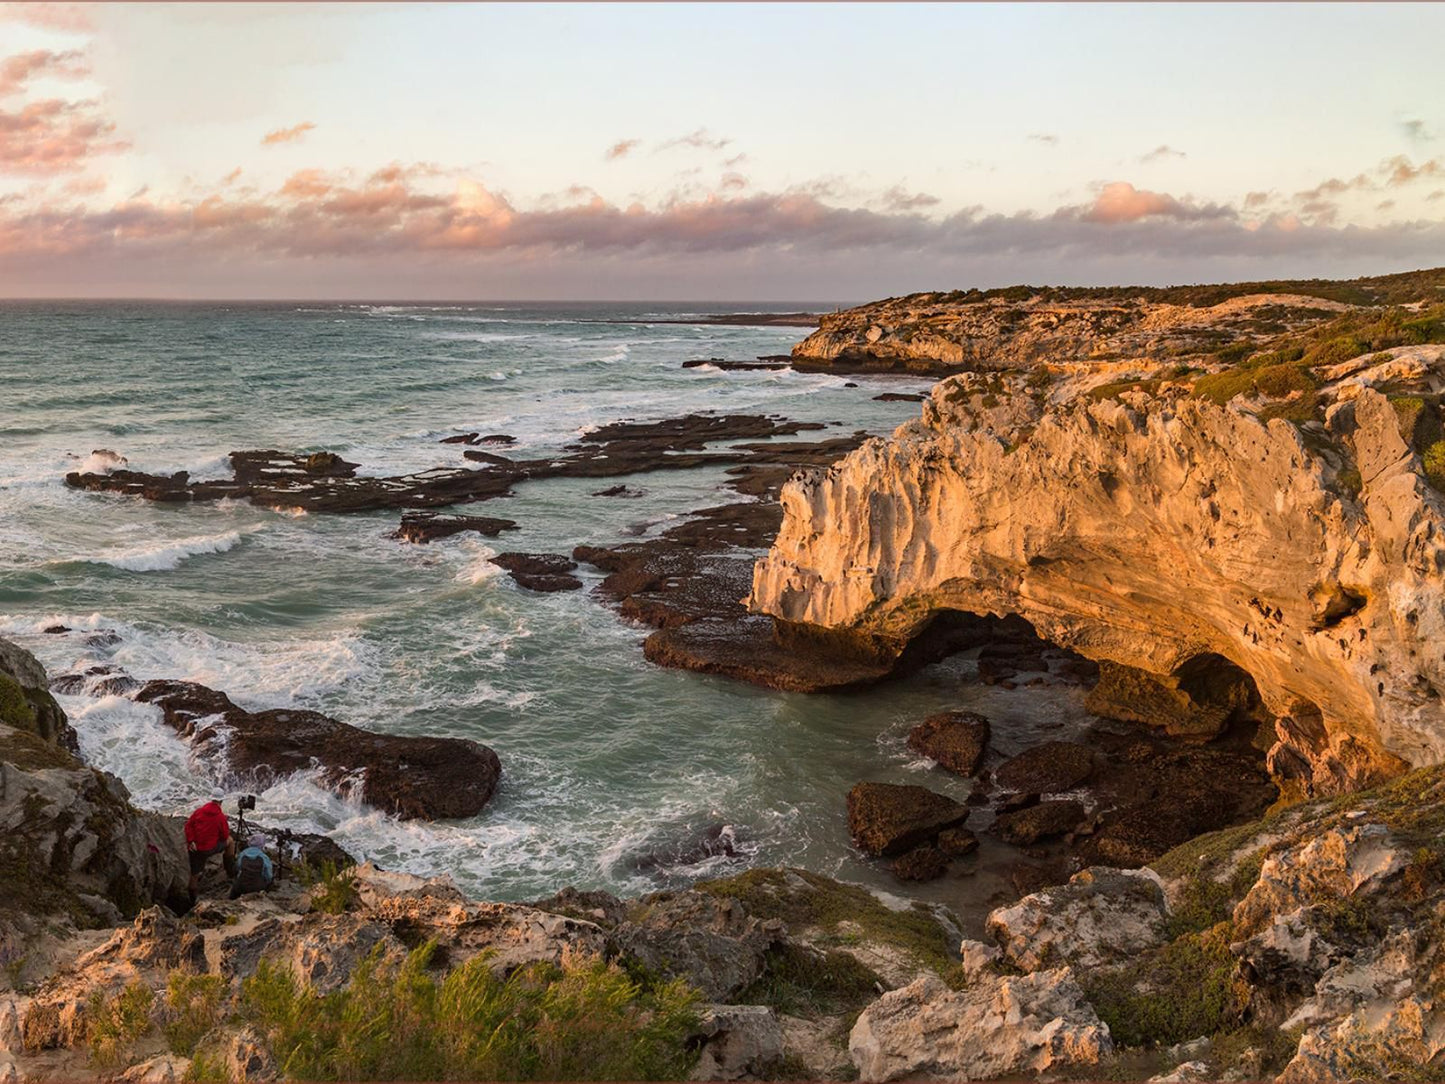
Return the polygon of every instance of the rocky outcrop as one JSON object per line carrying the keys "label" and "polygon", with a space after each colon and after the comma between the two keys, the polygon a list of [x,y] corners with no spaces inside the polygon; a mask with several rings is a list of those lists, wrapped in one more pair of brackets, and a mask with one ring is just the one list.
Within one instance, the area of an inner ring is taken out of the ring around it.
{"label": "rocky outcrop", "polygon": [[9,641],[0,644],[0,695],[12,690],[0,732],[0,881],[0,942],[20,937],[38,916],[58,915],[86,925],[117,921],[156,901],[183,901],[187,874],[184,842],[178,821],[133,809],[125,786],[115,776],[84,766],[71,751],[75,738],[63,712],[46,691],[45,671],[34,657]]}
{"label": "rocky outcrop", "polygon": [[937,762],[940,767],[959,775],[972,776],[977,772],[987,748],[990,735],[990,724],[986,718],[973,712],[949,711],[931,715],[910,731],[907,740],[909,748]]}
{"label": "rocky outcrop", "polygon": [[1401,435],[1407,408],[1445,392],[1445,347],[1400,347],[1300,376],[1281,375],[1274,399],[1257,389],[1245,369],[1240,395],[1220,405],[1233,386],[1200,395],[1190,380],[1163,379],[1093,395],[1030,388],[1024,377],[965,374],[937,384],[922,416],[825,470],[799,475],[783,491],[784,522],[772,551],[756,565],[750,609],[853,645],[886,662],[945,613],[1019,614],[1053,643],[1154,676],[1165,689],[1190,689],[1189,705],[1210,704],[1209,689],[1248,674],[1278,731],[1270,765],[1304,793],[1339,793],[1445,757],[1445,659],[1432,646],[1445,632],[1445,501],[1428,478],[1424,452]]}
{"label": "rocky outcrop", "polygon": [[436,819],[468,817],[481,811],[493,795],[501,775],[500,761],[490,748],[467,739],[375,734],[309,710],[279,709],[249,712],[234,704],[225,694],[191,682],[149,681],[132,694],[135,700],[160,707],[164,721],[191,744],[193,756],[219,781],[240,786],[264,787],[282,776],[318,768],[322,784],[341,792],[356,793],[362,801],[403,818]]}
{"label": "rocky outcrop", "polygon": [[987,920],[987,931],[1002,947],[1005,957],[1026,972],[1063,963],[1087,971],[1104,965],[1124,963],[1140,953],[1164,942],[1168,908],[1159,877],[1148,871],[1123,871],[1092,867],[1075,875],[1067,885],[1051,888],[1027,897],[1012,906],[992,911]]}
{"label": "rocky outcrop", "polygon": [[924,293],[877,302],[822,316],[818,329],[792,349],[795,368],[826,368],[835,371],[894,371],[939,375],[965,368],[1015,369],[1059,361],[1082,362],[1156,361],[1209,354],[1230,343],[1253,338],[1264,321],[1284,329],[1317,325],[1349,307],[1333,300],[1287,293],[1250,293],[1244,287],[1213,304],[1192,303],[1167,291],[1122,288],[1111,290],[1037,290],[1021,287],[989,292]]}
{"label": "rocky outcrop", "polygon": [[1091,1009],[1069,968],[1036,972],[1021,977],[997,975],[985,967],[968,975],[965,987],[955,991],[935,976],[925,976],[903,988],[884,995],[861,1014],[849,1036],[849,1052],[861,1080],[930,1079],[984,1080],[1066,1072],[1087,1076],[1088,1070],[1113,1051],[1109,1032]]}

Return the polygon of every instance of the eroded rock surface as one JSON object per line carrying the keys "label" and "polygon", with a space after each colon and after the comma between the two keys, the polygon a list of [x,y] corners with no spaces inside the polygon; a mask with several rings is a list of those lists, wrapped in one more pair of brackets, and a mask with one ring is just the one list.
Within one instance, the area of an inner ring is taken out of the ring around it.
{"label": "eroded rock surface", "polygon": [[973,973],[962,990],[952,990],[935,976],[926,976],[877,1000],[860,1017],[849,1035],[849,1052],[861,1080],[886,1081],[906,1078],[983,1080],[1049,1073],[1085,1074],[1113,1049],[1109,1033],[1089,1005],[1069,969],[1063,968],[1016,977],[991,974],[986,968]]}
{"label": "eroded rock surface", "polygon": [[[1184,379],[1161,378],[1098,396],[1060,387],[1055,400],[1021,376],[961,375],[937,384],[920,420],[902,425],[889,440],[873,440],[831,468],[799,475],[783,491],[784,522],[771,552],[756,566],[750,607],[759,613],[877,647],[881,659],[896,654],[942,613],[1021,614],[1047,639],[1094,659],[1148,673],[1172,689],[1216,658],[1249,675],[1277,729],[1273,773],[1309,793],[1339,793],[1445,757],[1445,658],[1431,647],[1445,632],[1445,500],[1426,477],[1422,451],[1402,437],[1402,399],[1432,400],[1445,386],[1445,346],[1388,349],[1346,374],[1289,377],[1313,391],[1284,391],[1278,399],[1238,396],[1221,406]],[[1203,733],[1216,725],[1206,718],[1165,725]],[[1300,422],[1269,414],[1277,410],[1314,410]]]}

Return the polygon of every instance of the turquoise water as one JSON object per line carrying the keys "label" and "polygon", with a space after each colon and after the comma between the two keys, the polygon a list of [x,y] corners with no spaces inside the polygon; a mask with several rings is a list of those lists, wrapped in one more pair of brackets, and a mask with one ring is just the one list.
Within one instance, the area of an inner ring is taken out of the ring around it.
{"label": "turquoise water", "polygon": [[[893,378],[679,368],[690,357],[750,358],[789,350],[800,330],[654,324],[648,320],[729,306],[448,306],[6,303],[0,316],[0,633],[35,651],[53,674],[106,662],[138,676],[200,680],[248,707],[307,706],[373,731],[468,736],[496,748],[505,770],[495,802],[474,820],[441,824],[400,823],[292,778],[260,794],[258,814],[272,823],[332,832],[343,845],[388,867],[453,875],[468,891],[501,899],[538,897],[567,883],[630,893],[751,864],[789,863],[882,885],[887,877],[848,846],[843,795],[859,778],[922,782],[962,798],[968,787],[907,753],[903,736],[927,712],[969,706],[994,717],[997,750],[1007,753],[1085,721],[1076,691],[1007,691],[968,683],[969,661],[955,658],[906,681],[851,697],[783,694],[646,664],[639,649],[644,634],[583,591],[542,596],[522,590],[485,560],[499,549],[569,552],[576,543],[610,544],[657,533],[684,512],[735,498],[716,467],[620,478],[646,495],[633,501],[588,496],[611,481],[559,479],[522,483],[516,496],[470,509],[521,523],[498,541],[460,537],[420,547],[389,540],[397,513],[291,516],[232,502],[178,506],[66,490],[61,479],[99,448],[119,452],[136,469],[221,477],[231,449],[334,450],[362,464],[362,473],[390,474],[462,462],[440,437],[472,430],[514,434],[520,458],[553,453],[590,427],[623,418],[656,419],[693,411],[766,412],[885,433],[917,413],[917,404],[873,402],[880,390],[921,390],[926,384]],[[142,806],[183,812],[212,788],[152,709],[120,698],[62,697],[89,759],[121,776]],[[656,870],[636,858],[714,824],[732,826],[739,853]],[[952,880],[929,890],[943,897],[966,890]],[[77,630],[62,637],[41,634],[55,622]]]}

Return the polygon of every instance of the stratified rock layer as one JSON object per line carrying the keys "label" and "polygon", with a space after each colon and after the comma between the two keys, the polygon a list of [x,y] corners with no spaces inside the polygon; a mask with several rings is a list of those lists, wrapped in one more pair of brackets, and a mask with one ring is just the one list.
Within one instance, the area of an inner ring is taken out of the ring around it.
{"label": "stratified rock layer", "polygon": [[783,490],[784,523],[772,551],[755,567],[751,609],[895,652],[948,611],[1023,615],[1045,638],[1095,659],[1123,664],[1176,683],[1180,673],[1245,670],[1280,727],[1271,767],[1319,794],[1348,790],[1412,765],[1445,760],[1445,658],[1436,647],[1445,631],[1445,499],[1426,479],[1422,458],[1402,435],[1399,388],[1428,397],[1445,387],[1445,349],[1429,346],[1397,349],[1325,370],[1314,421],[1262,420],[1244,399],[1222,406],[1167,382],[1110,398],[1079,395],[1053,406],[1016,376],[986,392],[977,373],[941,381],[921,417],[827,469],[799,475]]}

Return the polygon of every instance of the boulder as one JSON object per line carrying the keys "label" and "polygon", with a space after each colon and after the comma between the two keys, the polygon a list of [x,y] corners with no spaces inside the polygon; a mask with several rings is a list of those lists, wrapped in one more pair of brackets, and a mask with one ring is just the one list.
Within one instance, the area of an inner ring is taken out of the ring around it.
{"label": "boulder", "polygon": [[750,915],[739,900],[694,891],[643,898],[643,914],[617,925],[611,937],[619,950],[659,974],[684,978],[700,990],[709,1001],[725,1001],[739,993],[763,973],[767,951],[782,940],[786,931],[780,919],[761,920]]}
{"label": "boulder", "polygon": [[1011,812],[998,814],[993,827],[1005,841],[1020,846],[1028,846],[1047,838],[1063,835],[1078,826],[1084,819],[1086,812],[1083,804],[1072,800],[1046,801]]}
{"label": "boulder", "polygon": [[893,857],[936,839],[943,830],[963,825],[970,811],[961,803],[920,786],[862,782],[853,787],[847,798],[848,823],[855,843],[869,855]]}
{"label": "boulder", "polygon": [[388,953],[403,954],[407,949],[386,924],[351,914],[314,914],[299,922],[289,917],[264,920],[247,932],[222,938],[219,943],[220,972],[230,978],[245,979],[255,974],[262,959],[287,966],[301,984],[323,995],[346,985],[355,969],[378,946]]}
{"label": "boulder", "polygon": [[1026,794],[1054,794],[1068,791],[1087,780],[1094,771],[1094,757],[1089,747],[1077,743],[1056,741],[1033,747],[1004,762],[994,770],[993,777],[996,784],[1004,789]]}
{"label": "boulder", "polygon": [[978,770],[989,741],[990,723],[985,717],[972,712],[947,711],[931,715],[909,732],[908,744],[911,749],[934,760],[943,768],[960,775],[971,776]]}
{"label": "boulder", "polygon": [[776,1069],[783,1056],[783,1032],[781,1023],[773,1007],[752,1005],[706,1005],[702,1011],[697,1036],[702,1042],[699,1060],[689,1078],[694,1081],[729,1081],[745,1079],[767,1079]]}
{"label": "boulder", "polygon": [[938,977],[926,974],[905,987],[885,994],[862,1012],[848,1037],[849,1053],[861,1079],[871,1081],[910,1079],[986,1080],[1049,1073],[1083,1076],[1114,1050],[1108,1029],[1096,1016],[1068,967],[1020,976],[997,976],[985,970],[976,971],[962,990],[952,990]]}
{"label": "boulder", "polygon": [[1066,885],[1049,888],[989,913],[986,928],[1010,961],[1027,972],[1064,962],[1084,972],[1122,963],[1165,942],[1168,908],[1159,877],[1150,871],[1124,871],[1095,867],[1077,873]]}
{"label": "boulder", "polygon": [[943,876],[947,872],[950,857],[937,847],[926,845],[908,852],[892,862],[890,868],[893,874],[901,880],[918,882],[933,880]]}
{"label": "boulder", "polygon": [[322,784],[404,819],[444,819],[470,817],[480,812],[491,799],[501,777],[501,764],[493,749],[469,739],[373,733],[310,710],[277,709],[252,712],[240,708],[223,693],[189,681],[149,681],[133,694],[136,701],[158,705],[164,721],[190,743],[194,759],[209,767],[216,778],[230,785],[263,787],[294,773],[319,768]]}
{"label": "boulder", "polygon": [[1313,1084],[1317,1082],[1380,1079],[1435,1079],[1445,1070],[1445,1015],[1436,1006],[1436,999],[1413,996],[1369,1010],[1358,1010],[1341,1021],[1312,1028],[1302,1035],[1296,1054],[1277,1079],[1282,1084]]}
{"label": "boulder", "polygon": [[33,655],[8,640],[0,639],[0,724],[32,734],[43,742],[60,747],[73,754],[78,752],[78,740],[64,713],[50,693],[44,668]]}
{"label": "boulder", "polygon": [[1368,895],[1378,891],[1386,881],[1409,863],[1407,847],[1397,843],[1387,826],[1377,823],[1359,823],[1325,830],[1301,844],[1265,859],[1258,880],[1234,910],[1233,919],[1240,932],[1248,934],[1263,928],[1277,915],[1286,914],[1323,899]]}
{"label": "boulder", "polygon": [[940,833],[937,842],[937,847],[946,855],[952,857],[960,857],[977,850],[979,843],[977,836],[967,828],[950,828]]}

